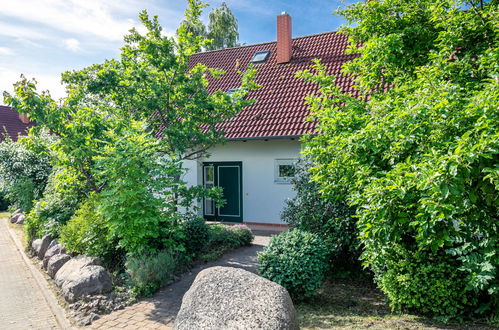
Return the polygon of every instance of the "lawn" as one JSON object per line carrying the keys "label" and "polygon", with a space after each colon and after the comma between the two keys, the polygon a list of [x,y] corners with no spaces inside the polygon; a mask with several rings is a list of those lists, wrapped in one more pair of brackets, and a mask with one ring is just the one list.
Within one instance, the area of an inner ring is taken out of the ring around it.
{"label": "lawn", "polygon": [[445,325],[424,317],[408,314],[393,314],[384,299],[384,295],[371,284],[364,282],[356,282],[345,280],[334,280],[334,282],[327,282],[320,290],[318,295],[306,302],[296,303],[298,319],[301,329],[421,329],[498,329],[495,327],[480,323],[460,325]]}

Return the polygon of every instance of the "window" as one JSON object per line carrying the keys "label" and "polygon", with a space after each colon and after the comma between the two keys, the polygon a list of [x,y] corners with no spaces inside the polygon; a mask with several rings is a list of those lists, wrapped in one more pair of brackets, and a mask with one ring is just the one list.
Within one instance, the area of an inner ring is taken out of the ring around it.
{"label": "window", "polygon": [[279,183],[290,183],[291,179],[294,177],[295,173],[295,166],[296,160],[294,159],[276,159],[275,162],[275,178],[274,182]]}
{"label": "window", "polygon": [[265,62],[270,52],[271,51],[266,50],[264,51],[260,51],[255,53],[251,60],[252,63],[258,63]]}

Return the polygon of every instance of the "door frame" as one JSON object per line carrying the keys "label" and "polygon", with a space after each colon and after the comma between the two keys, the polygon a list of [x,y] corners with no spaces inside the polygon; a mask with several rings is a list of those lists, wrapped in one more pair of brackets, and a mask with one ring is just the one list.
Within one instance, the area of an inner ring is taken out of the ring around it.
{"label": "door frame", "polygon": [[214,186],[219,186],[219,167],[237,167],[239,171],[238,185],[239,187],[239,216],[224,215],[220,215],[220,207],[214,207],[214,215],[206,215],[206,211],[205,209],[206,205],[205,198],[203,198],[203,205],[202,209],[204,218],[209,221],[219,221],[228,222],[243,223],[243,167],[241,161],[216,161],[212,162],[208,161],[202,163],[202,182],[204,188],[205,186],[205,167],[209,166],[213,166],[214,170]]}

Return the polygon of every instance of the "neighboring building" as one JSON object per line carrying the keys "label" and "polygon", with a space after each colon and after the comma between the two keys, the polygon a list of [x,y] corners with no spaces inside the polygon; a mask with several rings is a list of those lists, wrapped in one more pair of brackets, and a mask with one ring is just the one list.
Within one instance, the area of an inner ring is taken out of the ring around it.
{"label": "neighboring building", "polygon": [[250,93],[247,98],[257,100],[254,104],[246,108],[232,119],[220,124],[218,128],[224,132],[228,142],[209,150],[210,158],[184,162],[189,170],[184,178],[190,185],[221,186],[224,190],[224,197],[227,202],[223,208],[216,209],[210,199],[203,202],[203,215],[208,220],[266,224],[281,224],[280,215],[286,199],[295,196],[289,181],[293,171],[293,164],[300,156],[301,144],[298,138],[307,133],[314,133],[315,123],[305,120],[309,113],[308,107],[305,103],[305,97],[318,89],[317,85],[295,78],[295,72],[311,68],[312,59],[319,58],[331,74],[337,75],[337,85],[345,92],[355,93],[352,87],[352,80],[340,74],[341,65],[357,56],[344,54],[348,44],[346,35],[336,32],[332,32],[300,37],[292,39],[291,17],[284,13],[277,17],[277,41],[195,54],[191,59],[191,64],[203,63],[210,67],[222,69],[228,73],[221,79],[210,79],[209,92],[220,90],[228,92],[240,86],[240,77],[237,72],[252,62],[258,73],[255,81],[263,87]]}
{"label": "neighboring building", "polygon": [[28,117],[19,113],[13,109],[7,106],[0,105],[0,142],[5,139],[5,134],[8,134],[12,140],[16,141],[20,135],[27,135],[29,128],[35,126],[35,123],[29,121]]}

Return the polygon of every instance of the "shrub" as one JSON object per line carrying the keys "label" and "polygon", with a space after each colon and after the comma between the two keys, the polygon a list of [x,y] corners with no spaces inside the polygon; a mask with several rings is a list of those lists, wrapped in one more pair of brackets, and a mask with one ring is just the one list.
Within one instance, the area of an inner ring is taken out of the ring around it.
{"label": "shrub", "polygon": [[15,208],[20,208],[26,213],[30,211],[33,206],[33,201],[41,197],[47,183],[48,178],[52,170],[51,162],[53,158],[48,146],[53,143],[54,137],[42,130],[38,134],[30,133],[29,137],[20,138],[17,142],[12,141],[7,135],[4,141],[0,142],[0,185]]}
{"label": "shrub", "polygon": [[226,230],[233,234],[238,243],[238,246],[246,246],[250,245],[254,238],[254,236],[250,228],[245,225],[241,225],[237,224],[238,225],[233,225],[225,227]]}
{"label": "shrub", "polygon": [[212,261],[216,260],[226,252],[233,249],[250,244],[254,237],[250,229],[244,225],[229,225],[215,224],[209,226],[209,236],[207,244],[204,251],[200,256],[201,259],[207,261]]}
{"label": "shrub", "polygon": [[10,203],[6,195],[6,193],[0,186],[0,212],[3,211],[7,211],[8,207],[9,207]]}
{"label": "shrub", "polygon": [[319,185],[310,179],[309,169],[312,164],[308,161],[302,158],[296,165],[296,176],[292,179],[293,189],[297,192],[294,198],[287,200],[284,208],[281,214],[281,219],[293,227],[318,234],[324,242],[329,252],[329,262],[331,266],[331,270],[336,271],[340,268],[343,269],[359,269],[360,243],[357,238],[358,234],[356,226],[356,221],[353,217],[355,212],[353,208],[348,206],[346,202],[338,202],[323,197],[319,191]]}
{"label": "shrub", "polygon": [[454,317],[475,303],[466,290],[465,276],[459,270],[459,265],[448,256],[419,251],[411,252],[395,246],[385,257],[385,271],[375,271],[380,275],[375,279],[382,291],[386,294],[393,309],[400,312],[405,310],[418,311],[431,316],[439,316]]}
{"label": "shrub", "polygon": [[268,246],[263,251],[258,254],[258,270],[262,276],[279,284],[285,287],[293,298],[299,300],[314,295],[316,291],[322,284],[327,267],[327,248],[318,235],[297,229],[294,229],[272,237]]}
{"label": "shrub", "polygon": [[97,195],[94,194],[89,197],[75,213],[73,217],[61,228],[60,235],[60,240],[69,253],[84,254],[101,258],[106,266],[113,269],[119,268],[123,265],[124,257],[124,251],[118,245],[117,239],[112,237],[105,219],[99,212],[97,208],[99,200]]}
{"label": "shrub", "polygon": [[59,230],[73,215],[84,193],[84,187],[81,186],[79,181],[74,179],[71,173],[61,168],[56,168],[50,176],[42,198],[36,202],[35,206],[27,216],[24,228],[29,243],[36,238],[48,234],[55,238],[59,236]]}
{"label": "shrub", "polygon": [[183,241],[187,254],[194,256],[198,255],[207,245],[209,240],[209,226],[206,224],[204,219],[200,217],[196,217],[185,220],[182,224]]}
{"label": "shrub", "polygon": [[126,270],[130,278],[131,285],[138,294],[145,296],[151,295],[170,280],[176,267],[176,261],[173,253],[168,250],[164,250],[154,253],[145,253],[141,255],[128,256],[125,264]]}
{"label": "shrub", "polygon": [[[498,236],[499,174],[497,163],[499,152],[499,108],[497,104],[499,93],[497,58],[498,49],[495,31],[498,3],[493,1],[476,3],[472,1],[421,1],[389,0],[359,2],[339,11],[352,25],[343,30],[349,37],[351,51],[360,55],[345,64],[343,73],[350,74],[359,88],[356,95],[345,93],[317,60],[312,73],[307,69],[298,75],[321,86],[319,90],[308,98],[312,119],[317,121],[319,133],[307,141],[303,153],[313,160],[312,177],[327,197],[339,201],[347,201],[356,208],[359,236],[362,241],[364,264],[373,268],[377,277],[382,278],[387,271],[395,278],[398,265],[384,260],[387,250],[398,244],[408,251],[433,251],[433,255],[448,255],[440,261],[453,268],[458,263],[460,273],[466,282],[464,289],[476,298],[475,311],[484,314],[499,309],[493,302],[499,294],[499,261],[497,243]],[[421,311],[433,310],[433,306],[422,305],[416,308]],[[409,300],[400,302],[400,306],[415,305]],[[452,300],[439,305],[453,306]],[[399,299],[412,299],[408,294]],[[449,268],[443,267],[439,272],[444,273]]]}

